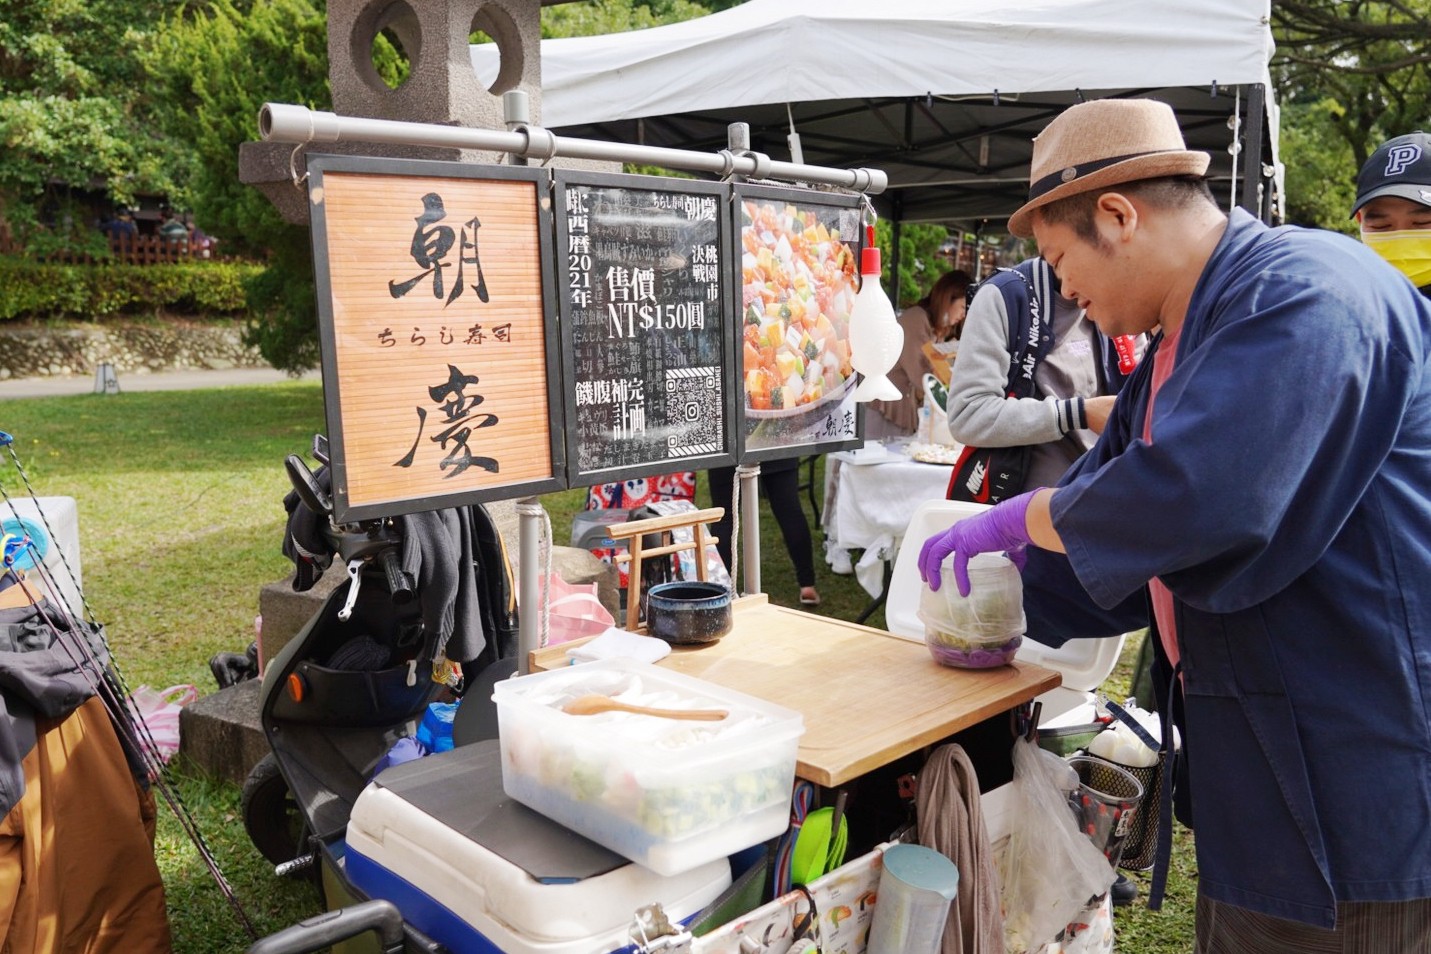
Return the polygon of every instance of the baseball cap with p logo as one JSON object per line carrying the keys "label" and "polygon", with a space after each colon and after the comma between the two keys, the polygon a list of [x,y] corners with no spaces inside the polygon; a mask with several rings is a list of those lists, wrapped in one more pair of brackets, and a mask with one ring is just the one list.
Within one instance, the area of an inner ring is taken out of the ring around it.
{"label": "baseball cap with p logo", "polygon": [[1357,178],[1357,193],[1352,216],[1371,200],[1384,196],[1396,196],[1431,207],[1431,135],[1418,131],[1391,139],[1376,150],[1363,166]]}

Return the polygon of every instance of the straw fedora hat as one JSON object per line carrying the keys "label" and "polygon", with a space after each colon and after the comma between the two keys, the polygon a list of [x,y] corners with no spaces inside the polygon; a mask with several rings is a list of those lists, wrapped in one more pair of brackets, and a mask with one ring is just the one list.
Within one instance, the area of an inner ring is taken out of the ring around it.
{"label": "straw fedora hat", "polygon": [[1203,176],[1211,159],[1206,153],[1187,150],[1173,110],[1166,103],[1145,99],[1101,99],[1074,105],[1055,118],[1034,140],[1028,201],[1009,218],[1008,231],[1022,239],[1032,237],[1032,213],[1038,208],[1073,195],[1136,180],[1182,175]]}

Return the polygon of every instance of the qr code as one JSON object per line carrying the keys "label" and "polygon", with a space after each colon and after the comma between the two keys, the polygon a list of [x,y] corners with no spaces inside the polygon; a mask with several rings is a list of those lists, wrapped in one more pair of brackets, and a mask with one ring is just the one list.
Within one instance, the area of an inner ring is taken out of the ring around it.
{"label": "qr code", "polygon": [[697,367],[678,369],[667,369],[665,374],[666,416],[670,429],[667,439],[667,449],[669,457],[687,457],[720,453],[722,446],[723,420],[719,367]]}

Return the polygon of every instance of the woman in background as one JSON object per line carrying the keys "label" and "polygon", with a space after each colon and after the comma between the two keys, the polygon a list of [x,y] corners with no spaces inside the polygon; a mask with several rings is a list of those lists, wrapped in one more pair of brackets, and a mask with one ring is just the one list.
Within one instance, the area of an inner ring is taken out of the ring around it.
{"label": "woman in background", "polygon": [[923,350],[925,344],[959,337],[964,322],[967,290],[972,280],[965,271],[953,270],[941,276],[923,299],[901,312],[897,319],[905,332],[900,360],[888,374],[889,380],[903,393],[899,400],[871,401],[867,406],[864,437],[868,440],[883,440],[914,435],[918,422],[918,411],[923,393],[923,375],[934,371]]}

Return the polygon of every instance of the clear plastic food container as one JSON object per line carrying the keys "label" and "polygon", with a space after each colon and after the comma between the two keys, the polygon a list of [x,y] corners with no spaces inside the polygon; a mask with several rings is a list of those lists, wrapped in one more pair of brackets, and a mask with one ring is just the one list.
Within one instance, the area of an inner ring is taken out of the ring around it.
{"label": "clear plastic food container", "polygon": [[[681,673],[625,659],[609,659],[509,679],[495,685],[505,793],[511,797],[637,863],[671,876],[775,837],[787,829],[798,742],[804,730],[800,713]],[[720,721],[689,721],[621,712],[574,716],[561,710],[568,701],[589,694],[605,695],[633,705],[669,709],[724,709],[730,714]]]}
{"label": "clear plastic food container", "polygon": [[918,615],[925,627],[925,642],[933,658],[941,664],[961,668],[988,668],[1006,664],[1012,660],[1021,644],[1026,625],[1022,602],[1022,584],[1018,568],[1002,553],[987,553],[974,556],[969,563],[970,593],[967,598],[959,595],[952,566],[943,566],[940,589],[936,592],[922,587]]}

